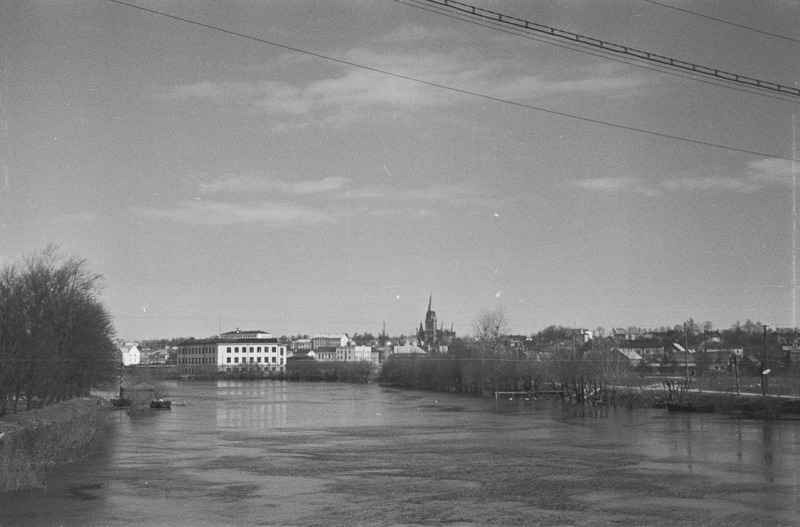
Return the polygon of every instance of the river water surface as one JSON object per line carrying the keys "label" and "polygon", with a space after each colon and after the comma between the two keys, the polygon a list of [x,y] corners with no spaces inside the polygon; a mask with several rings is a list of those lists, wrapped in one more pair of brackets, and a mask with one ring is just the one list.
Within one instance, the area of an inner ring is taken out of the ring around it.
{"label": "river water surface", "polygon": [[0,525],[71,526],[163,526],[248,525],[322,526],[385,525],[618,525],[800,526],[800,423],[738,420],[719,415],[672,415],[663,410],[594,409],[553,401],[497,400],[366,386],[314,383],[220,381],[175,383],[168,386],[175,405],[171,411],[148,410],[134,417],[118,411],[110,434],[88,460],[51,471],[44,490],[0,494]]}

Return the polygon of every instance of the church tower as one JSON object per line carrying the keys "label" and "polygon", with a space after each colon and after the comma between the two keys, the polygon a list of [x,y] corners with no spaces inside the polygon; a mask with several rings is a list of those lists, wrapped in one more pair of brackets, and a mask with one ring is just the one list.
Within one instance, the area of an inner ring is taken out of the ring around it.
{"label": "church tower", "polygon": [[425,318],[424,329],[424,343],[428,350],[429,351],[438,351],[437,324],[436,314],[432,309],[432,294],[429,298],[429,303]]}

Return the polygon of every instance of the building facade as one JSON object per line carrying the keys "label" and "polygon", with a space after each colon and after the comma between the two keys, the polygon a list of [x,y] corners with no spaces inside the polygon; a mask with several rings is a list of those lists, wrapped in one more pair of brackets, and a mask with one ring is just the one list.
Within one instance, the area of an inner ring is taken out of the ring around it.
{"label": "building facade", "polygon": [[121,361],[124,366],[137,365],[141,363],[141,354],[137,344],[133,343],[127,343],[120,345],[120,349]]}
{"label": "building facade", "polygon": [[[269,337],[238,336],[234,337],[229,336],[197,340],[191,339],[177,345],[177,363],[180,376],[214,376],[227,373],[251,374],[256,375],[268,372],[280,372],[285,370],[287,355],[286,345],[264,332],[255,332],[260,335],[269,335]],[[230,335],[234,332],[223,335]]]}
{"label": "building facade", "polygon": [[335,356],[335,360],[340,361],[372,361],[372,346],[347,345],[349,346],[341,346],[336,348]]}
{"label": "building facade", "polygon": [[349,345],[351,342],[349,336],[346,334],[318,334],[311,338],[311,349],[316,351],[318,348],[329,347],[335,348]]}

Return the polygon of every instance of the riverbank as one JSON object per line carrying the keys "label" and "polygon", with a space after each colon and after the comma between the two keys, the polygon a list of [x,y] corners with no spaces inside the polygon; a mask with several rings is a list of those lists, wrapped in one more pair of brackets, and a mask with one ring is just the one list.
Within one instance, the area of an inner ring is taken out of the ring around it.
{"label": "riverbank", "polygon": [[751,395],[739,395],[716,392],[689,392],[686,394],[687,404],[699,407],[713,407],[714,411],[738,417],[765,419],[800,419],[800,399],[789,397]]}
{"label": "riverbank", "polygon": [[71,400],[41,409],[7,415],[0,420],[0,492],[42,487],[44,474],[49,467],[76,461],[87,455],[95,441],[101,437],[109,423],[109,414],[106,402],[97,397],[85,397]]}

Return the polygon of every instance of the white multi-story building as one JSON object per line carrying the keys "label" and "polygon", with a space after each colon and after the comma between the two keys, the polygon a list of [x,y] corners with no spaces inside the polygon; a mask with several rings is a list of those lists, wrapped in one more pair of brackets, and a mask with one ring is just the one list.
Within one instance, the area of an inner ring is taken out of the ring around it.
{"label": "white multi-story building", "polygon": [[187,376],[215,375],[219,373],[228,373],[245,372],[254,373],[285,371],[287,355],[286,345],[264,332],[254,332],[250,334],[269,335],[269,337],[249,337],[229,336],[237,332],[230,332],[221,337],[197,340],[193,339],[182,342],[177,346],[177,363],[180,375]]}
{"label": "white multi-story building", "polygon": [[335,360],[340,361],[371,361],[371,354],[372,350],[371,346],[362,346],[353,344],[351,345],[336,347]]}
{"label": "white multi-story building", "polygon": [[351,342],[347,334],[318,334],[311,338],[311,349],[316,350],[323,347],[335,347],[333,348],[348,346]]}

